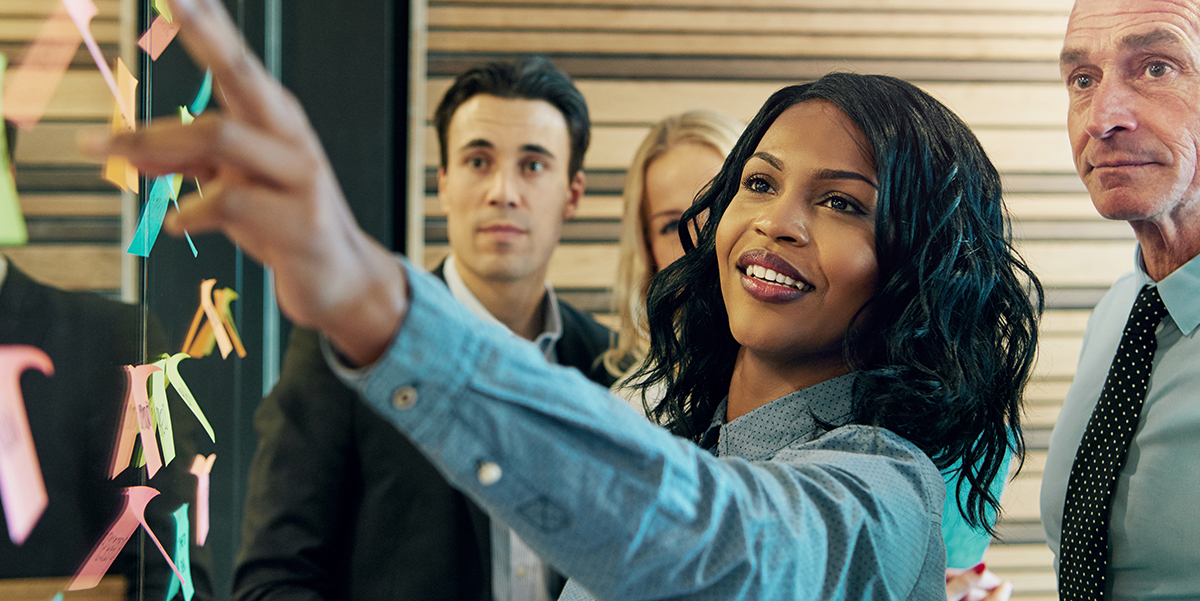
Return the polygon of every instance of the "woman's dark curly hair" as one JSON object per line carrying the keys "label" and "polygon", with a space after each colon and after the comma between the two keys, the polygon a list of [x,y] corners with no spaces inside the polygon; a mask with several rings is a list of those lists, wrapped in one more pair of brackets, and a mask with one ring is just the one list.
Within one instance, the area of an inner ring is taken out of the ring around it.
{"label": "woman's dark curly hair", "polygon": [[725,209],[740,188],[742,168],[778,115],[797,103],[817,99],[829,101],[858,125],[870,146],[863,149],[876,166],[878,181],[875,244],[879,268],[879,289],[856,318],[843,344],[847,366],[858,374],[852,423],[883,427],[915,443],[943,470],[958,470],[958,488],[968,492],[958,506],[969,524],[991,530],[989,517],[1000,505],[989,489],[1010,451],[1023,461],[1024,445],[1020,432],[1020,402],[1034,359],[1043,291],[1037,278],[1013,249],[997,171],[968,127],[948,109],[912,84],[887,76],[834,73],[809,84],[787,87],[772,95],[745,131],[719,173],[682,218],[699,229],[693,242],[690,227],[680,227],[686,255],[660,272],[648,290],[648,312],[651,340],[648,358],[634,378],[646,390],[658,384],[666,393],[652,414],[661,423],[671,423],[678,434],[696,440],[708,426],[719,403],[726,396],[739,346],[730,332],[719,280],[714,238]]}

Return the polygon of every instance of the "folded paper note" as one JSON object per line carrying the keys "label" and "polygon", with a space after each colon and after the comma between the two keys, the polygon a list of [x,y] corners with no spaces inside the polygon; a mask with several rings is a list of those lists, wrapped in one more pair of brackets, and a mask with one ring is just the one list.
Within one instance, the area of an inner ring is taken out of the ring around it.
{"label": "folded paper note", "polygon": [[47,375],[52,375],[54,369],[50,358],[41,350],[31,346],[19,345],[0,346],[0,442],[0,494],[10,539],[17,545],[23,544],[47,506],[48,498],[30,427],[20,386],[19,377],[26,369],[36,369]]}
{"label": "folded paper note", "polygon": [[[185,601],[191,601],[194,594],[194,586],[191,578],[190,565],[190,549],[188,511],[189,506],[185,503],[178,508],[173,514],[176,532],[174,554],[174,560],[182,579],[182,587]],[[172,579],[165,600],[169,601],[176,596],[181,587],[179,580]]]}
{"label": "folded paper note", "polygon": [[128,123],[135,123],[136,117],[133,104],[125,101],[119,91],[117,83],[94,37],[90,31],[90,20],[98,14],[98,10],[92,0],[62,0],[64,6],[77,27],[92,57],[121,108]]}
{"label": "folded paper note", "polygon": [[236,350],[239,357],[246,357],[246,352],[233,321],[230,304],[237,298],[236,292],[228,288],[214,291],[215,279],[203,281],[201,286],[200,299],[201,305],[194,316],[183,346],[183,351],[196,359],[211,354],[215,342],[220,349],[224,359],[230,352]]}
{"label": "folded paper note", "polygon": [[215,453],[206,458],[202,455],[197,455],[194,459],[190,472],[197,476],[196,502],[197,506],[197,546],[204,546],[209,529],[210,474],[215,461]]}
{"label": "folded paper note", "polygon": [[177,35],[180,28],[178,24],[173,23],[165,17],[161,15],[154,19],[150,27],[139,39],[137,43],[155,62],[165,49]]}
{"label": "folded paper note", "polygon": [[162,554],[181,583],[184,578],[175,564],[167,554],[157,537],[146,522],[145,511],[150,500],[159,495],[159,491],[143,485],[125,488],[125,500],[122,510],[101,539],[95,546],[68,586],[67,591],[83,590],[93,588],[98,584],[113,562],[140,524]]}
{"label": "folded paper note", "polygon": [[127,389],[121,424],[116,437],[116,443],[110,465],[110,478],[114,478],[130,465],[136,438],[141,434],[144,455],[149,465],[151,454],[158,467],[153,467],[154,473],[161,465],[152,432],[148,438],[142,426],[142,406],[146,407],[146,420],[150,420],[149,405],[147,397],[147,383],[150,375],[161,368],[154,365],[142,365],[136,366],[128,365],[124,367],[126,373]]}

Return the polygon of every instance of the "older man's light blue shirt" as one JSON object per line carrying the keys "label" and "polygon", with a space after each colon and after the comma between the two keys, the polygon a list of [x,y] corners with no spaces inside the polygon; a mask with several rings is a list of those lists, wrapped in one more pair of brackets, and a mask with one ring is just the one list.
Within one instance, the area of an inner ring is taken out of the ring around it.
{"label": "older man's light blue shirt", "polygon": [[1157,348],[1139,424],[1117,483],[1110,520],[1109,599],[1124,600],[1200,599],[1200,520],[1196,518],[1200,495],[1200,335],[1200,258],[1193,259],[1156,284],[1143,271],[1140,251],[1135,258],[1136,269],[1120,277],[1090,316],[1077,371],[1052,434],[1041,490],[1041,514],[1048,541],[1057,561],[1066,488],[1078,446],[1099,397],[1134,301],[1143,285],[1156,285],[1169,312],[1156,331]]}
{"label": "older man's light blue shirt", "polygon": [[531,547],[598,599],[675,598],[702,599],[944,599],[944,554],[940,531],[944,484],[932,462],[913,445],[884,429],[848,425],[824,434],[812,418],[844,420],[854,376],[839,378],[780,399],[721,427],[718,457],[647,422],[639,413],[575,371],[547,364],[537,349],[500,328],[473,320],[436,281],[408,266],[411,296],[408,316],[391,346],[374,366],[356,373],[333,367],[370,404],[421,447],[447,479],[520,534]]}

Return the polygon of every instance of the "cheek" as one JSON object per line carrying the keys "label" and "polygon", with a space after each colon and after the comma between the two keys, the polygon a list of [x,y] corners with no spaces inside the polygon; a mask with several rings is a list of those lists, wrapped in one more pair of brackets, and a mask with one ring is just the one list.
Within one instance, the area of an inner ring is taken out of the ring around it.
{"label": "cheek", "polygon": [[878,261],[874,248],[874,239],[859,232],[841,237],[844,242],[832,249],[834,262],[828,266],[826,274],[832,284],[841,289],[848,308],[852,307],[855,312],[876,293],[878,286],[878,278],[879,274]]}

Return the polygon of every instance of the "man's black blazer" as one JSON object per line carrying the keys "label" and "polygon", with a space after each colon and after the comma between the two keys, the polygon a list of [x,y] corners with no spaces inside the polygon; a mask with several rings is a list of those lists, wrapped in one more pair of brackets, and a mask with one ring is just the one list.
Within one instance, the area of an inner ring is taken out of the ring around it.
{"label": "man's black blazer", "polygon": [[[490,524],[486,513],[450,485],[405,437],[368,407],[330,371],[321,354],[316,332],[296,328],[291,336],[279,382],[262,403],[254,416],[260,444],[251,466],[243,527],[243,539],[234,577],[234,601],[274,599],[491,600]],[[556,347],[560,364],[575,367],[602,385],[610,386],[614,380],[596,360],[609,344],[609,331],[589,317],[560,300],[563,334]],[[434,274],[443,277],[440,265]]]}

